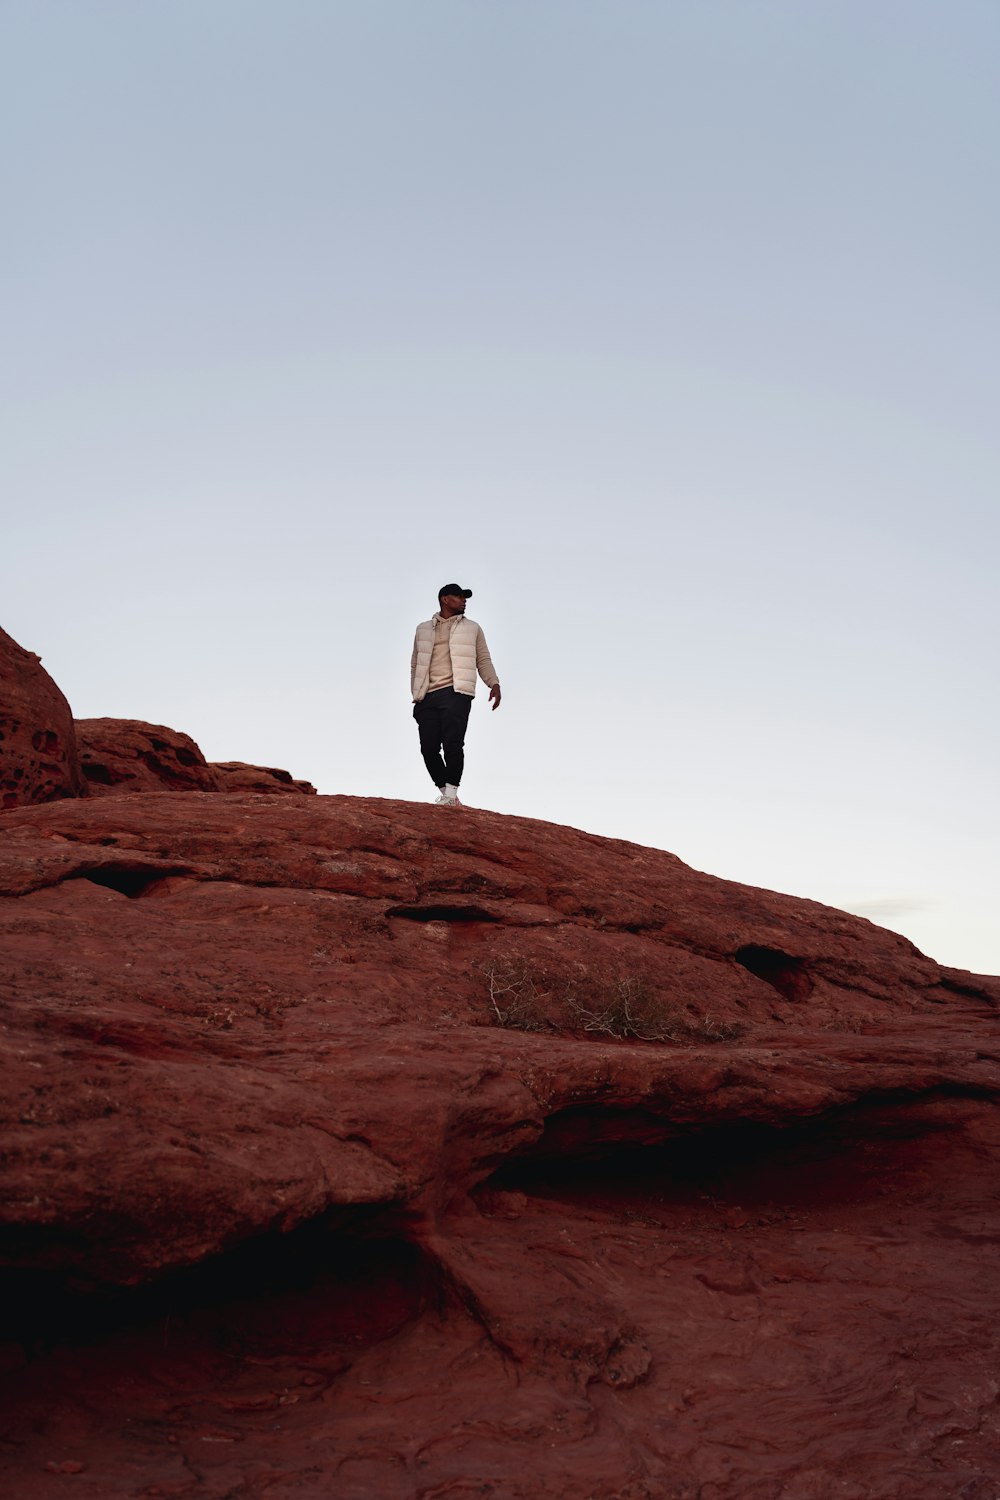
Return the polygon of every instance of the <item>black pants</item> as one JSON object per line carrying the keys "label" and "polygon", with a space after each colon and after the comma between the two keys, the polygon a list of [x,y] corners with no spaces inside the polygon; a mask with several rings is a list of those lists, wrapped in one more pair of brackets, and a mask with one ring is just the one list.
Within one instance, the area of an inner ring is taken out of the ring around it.
{"label": "black pants", "polygon": [[421,753],[428,771],[435,785],[441,787],[448,783],[459,787],[464,767],[464,741],[472,700],[470,696],[458,693],[451,686],[432,691],[413,706],[413,715],[418,727]]}

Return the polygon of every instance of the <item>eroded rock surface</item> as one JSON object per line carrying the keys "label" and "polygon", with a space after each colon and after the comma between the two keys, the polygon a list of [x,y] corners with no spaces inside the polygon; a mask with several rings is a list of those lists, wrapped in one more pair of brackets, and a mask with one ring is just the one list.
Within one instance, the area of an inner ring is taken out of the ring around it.
{"label": "eroded rock surface", "polygon": [[998,1453],[998,981],[942,969],[899,937],[835,910],[697,874],[671,855],[532,821],[371,799],[192,793],[122,796],[17,809],[0,819],[5,1181],[0,1248],[8,1285],[7,1404],[0,1440],[17,1495],[252,1497],[550,1497],[561,1500],[808,1500],[996,1495]]}
{"label": "eroded rock surface", "polygon": [[219,789],[227,792],[316,795],[316,788],[306,780],[293,778],[288,771],[278,768],[257,766],[243,762],[211,762],[211,769],[215,772]]}
{"label": "eroded rock surface", "polygon": [[91,795],[168,791],[239,792],[262,792],[292,794],[315,794],[315,789],[306,781],[294,780],[287,771],[238,762],[208,763],[196,742],[190,736],[165,726],[111,718],[76,720],[76,731],[82,771]]}
{"label": "eroded rock surface", "polygon": [[113,718],[94,718],[75,721],[82,769],[92,795],[127,792],[192,791],[218,791],[218,778],[206,762],[201,750],[191,737],[165,726]]}
{"label": "eroded rock surface", "polygon": [[25,649],[0,629],[0,805],[3,809],[80,795],[85,789],[80,770],[73,718],[68,701],[43,667],[38,655]]}

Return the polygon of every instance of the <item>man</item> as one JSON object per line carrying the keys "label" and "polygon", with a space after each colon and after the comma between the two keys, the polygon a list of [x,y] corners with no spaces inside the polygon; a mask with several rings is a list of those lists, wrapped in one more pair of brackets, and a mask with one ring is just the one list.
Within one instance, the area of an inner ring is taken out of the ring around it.
{"label": "man", "polygon": [[459,807],[458,792],[464,767],[464,740],[478,673],[488,687],[493,712],[500,706],[501,690],[481,627],[465,616],[466,602],[473,592],[451,582],[439,591],[439,612],[417,627],[411,660],[411,688],[422,756],[429,773],[439,791],[438,804]]}

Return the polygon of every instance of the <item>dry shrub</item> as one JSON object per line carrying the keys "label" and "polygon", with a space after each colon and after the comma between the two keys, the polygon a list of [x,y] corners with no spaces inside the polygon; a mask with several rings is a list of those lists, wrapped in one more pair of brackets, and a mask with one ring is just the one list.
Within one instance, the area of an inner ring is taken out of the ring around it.
{"label": "dry shrub", "polygon": [[528,1031],[552,1031],[608,1036],[616,1039],[694,1044],[729,1041],[745,1033],[746,1026],[705,1016],[694,1019],[658,994],[650,982],[641,975],[587,973],[576,978],[555,979],[522,955],[500,954],[486,961],[480,968],[487,983],[491,1024]]}
{"label": "dry shrub", "polygon": [[549,993],[544,987],[544,976],[541,971],[532,968],[527,959],[514,955],[499,955],[482,964],[482,969],[488,988],[492,1024],[530,1031],[541,1031],[554,1027],[552,1022],[546,1015],[543,1001]]}

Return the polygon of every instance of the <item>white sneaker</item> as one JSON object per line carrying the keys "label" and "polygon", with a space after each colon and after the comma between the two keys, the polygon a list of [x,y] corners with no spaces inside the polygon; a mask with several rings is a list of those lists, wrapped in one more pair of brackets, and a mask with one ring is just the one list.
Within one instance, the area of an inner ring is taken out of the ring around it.
{"label": "white sneaker", "polygon": [[457,795],[449,795],[443,790],[436,800],[436,805],[442,805],[454,807],[463,807]]}

